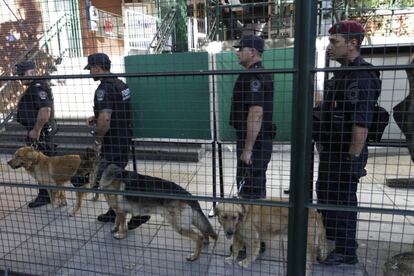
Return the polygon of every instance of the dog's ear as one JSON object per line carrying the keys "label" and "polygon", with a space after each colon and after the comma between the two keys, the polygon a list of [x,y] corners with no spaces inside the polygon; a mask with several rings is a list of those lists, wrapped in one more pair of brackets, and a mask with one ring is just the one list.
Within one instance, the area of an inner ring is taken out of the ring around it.
{"label": "dog's ear", "polygon": [[239,219],[242,219],[247,212],[246,206],[242,204],[241,206],[240,204],[241,208],[238,213],[239,213]]}
{"label": "dog's ear", "polygon": [[25,155],[25,158],[27,161],[34,162],[37,160],[39,154],[35,149],[31,147],[31,150],[27,151]]}
{"label": "dog's ear", "polygon": [[219,208],[216,206],[218,205],[214,206],[213,210],[214,212],[214,216],[219,216]]}

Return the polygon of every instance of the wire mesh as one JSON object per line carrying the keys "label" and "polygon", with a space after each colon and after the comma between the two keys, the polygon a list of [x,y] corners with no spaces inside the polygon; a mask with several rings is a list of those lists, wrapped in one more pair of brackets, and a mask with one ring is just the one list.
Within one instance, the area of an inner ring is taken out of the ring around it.
{"label": "wire mesh", "polygon": [[[316,41],[309,41],[315,48],[314,67],[306,63],[315,107],[326,102],[331,76],[348,71],[328,56],[329,28],[338,21],[346,19],[359,21],[367,31],[360,50],[362,58],[374,66],[349,71],[354,74],[380,71],[381,89],[377,103],[391,114],[381,139],[368,142],[366,174],[356,180],[353,203],[339,199],[333,178],[350,162],[339,159],[347,154],[333,149],[328,153],[342,155],[321,163],[333,141],[321,143],[315,137],[310,155],[292,156],[292,139],[311,136],[311,113],[306,115],[307,129],[294,129],[296,115],[311,107],[295,102],[295,97],[305,97],[303,91],[294,90],[299,70],[296,63],[300,52],[312,51],[310,44],[295,49],[294,44],[302,18],[294,16],[302,3],[286,0],[264,1],[139,1],[13,0],[0,2],[0,27],[4,35],[1,41],[0,135],[0,273],[6,275],[285,275],[298,275],[288,269],[294,264],[301,275],[392,275],[397,272],[414,273],[413,263],[412,144],[412,94],[414,87],[413,47],[414,5],[412,0],[388,1],[313,1]],[[240,161],[245,132],[233,128],[241,122],[241,128],[247,128],[247,108],[259,105],[268,115],[259,129],[260,157],[254,156],[254,165],[262,164],[258,177],[254,169],[237,172],[245,167]],[[322,262],[332,250],[340,251],[339,243],[355,234],[357,263],[331,265]],[[307,223],[295,225],[297,200],[304,197],[295,193],[304,183],[292,183],[298,164],[308,166],[310,191],[302,202]],[[254,192],[240,196],[240,192],[251,179],[265,185],[266,201]],[[294,251],[288,247],[292,226],[306,230],[306,244],[298,242]],[[242,37],[255,34],[264,40],[264,52],[250,38],[248,46],[235,49]],[[243,59],[251,56],[259,57],[263,66],[252,73]],[[233,105],[240,104],[245,121],[230,121]],[[35,76],[18,74],[16,64],[28,71],[31,65],[22,61],[34,62]],[[40,141],[36,138],[41,108],[49,116],[45,125],[40,127]],[[21,113],[23,98],[33,92],[27,113]],[[113,167],[102,167],[103,159],[113,158],[109,162],[125,168],[126,172]],[[27,151],[15,151],[25,146],[30,146],[54,158]],[[344,221],[356,224],[355,231],[340,228]],[[321,172],[329,175],[328,186],[321,188]],[[298,259],[289,257],[303,251],[305,260],[303,268]],[[110,61],[110,70],[104,70],[108,64],[105,56],[87,57],[97,53],[105,53]],[[358,111],[368,117],[367,124],[372,120],[369,108]],[[344,141],[348,128],[337,133]],[[339,237],[342,230],[348,230],[349,237]],[[98,119],[107,119],[108,131]],[[351,93],[350,103],[360,103]],[[110,206],[115,210],[116,217],[107,212]],[[333,88],[339,95],[348,89]],[[326,221],[327,213],[334,216],[330,223]],[[31,122],[22,126],[22,116]],[[50,165],[37,165],[40,159]],[[323,124],[332,122],[316,117]],[[265,136],[275,130],[276,137]],[[352,92],[362,94],[357,86]],[[191,226],[201,236],[188,230]]]}

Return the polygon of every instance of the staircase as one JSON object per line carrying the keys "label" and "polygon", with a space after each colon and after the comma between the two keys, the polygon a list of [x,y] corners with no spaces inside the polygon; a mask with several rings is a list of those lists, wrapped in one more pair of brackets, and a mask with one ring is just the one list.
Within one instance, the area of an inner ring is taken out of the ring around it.
{"label": "staircase", "polygon": [[166,45],[167,42],[172,33],[173,28],[175,24],[176,18],[176,9],[172,8],[165,16],[162,20],[161,24],[156,33],[147,50],[147,54],[153,53],[154,54],[160,54],[163,50]]}
{"label": "staircase", "polygon": [[[178,143],[144,142],[135,142],[135,154],[137,159],[142,160],[148,160],[188,162],[198,162],[204,153],[204,147],[198,144]],[[92,145],[94,140],[93,136],[89,132],[90,129],[86,126],[86,120],[77,119],[58,119],[59,131],[55,137],[55,142],[58,146],[57,151],[57,155],[70,154],[78,154],[82,152],[88,147]],[[12,154],[20,147],[25,145],[26,130],[19,124],[15,122],[8,122],[0,132],[0,154]]]}

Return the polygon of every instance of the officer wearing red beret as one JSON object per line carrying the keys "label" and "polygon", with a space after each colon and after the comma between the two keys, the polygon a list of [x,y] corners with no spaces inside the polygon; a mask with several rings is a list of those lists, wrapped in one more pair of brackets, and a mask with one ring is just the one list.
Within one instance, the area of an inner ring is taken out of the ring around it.
{"label": "officer wearing red beret", "polygon": [[[318,203],[346,206],[357,206],[357,188],[360,177],[366,175],[365,167],[367,162],[368,152],[366,141],[369,126],[372,122],[372,112],[381,90],[381,84],[378,71],[352,71],[345,70],[334,72],[334,76],[328,82],[321,107],[320,129],[313,136],[320,146],[320,160],[316,187]],[[357,264],[358,260],[356,252],[358,245],[356,241],[357,212],[351,211],[341,211],[326,210],[322,211],[326,229],[327,239],[335,242],[335,248],[323,263],[328,265],[351,264]],[[335,60],[341,64],[341,68],[345,68],[371,65],[360,56],[360,47],[364,37],[365,31],[362,25],[355,21],[341,21],[329,28],[329,44],[327,48],[327,53],[330,59]]]}

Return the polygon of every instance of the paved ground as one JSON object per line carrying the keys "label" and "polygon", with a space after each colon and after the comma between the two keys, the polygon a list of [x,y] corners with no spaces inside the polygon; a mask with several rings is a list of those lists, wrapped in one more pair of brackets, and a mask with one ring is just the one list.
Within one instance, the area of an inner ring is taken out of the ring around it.
{"label": "paved ground", "polygon": [[[226,264],[223,259],[229,252],[230,241],[224,239],[222,230],[215,219],[210,220],[220,236],[218,242],[205,248],[200,259],[194,262],[187,262],[185,258],[194,246],[188,239],[179,237],[160,217],[153,217],[148,223],[129,233],[125,240],[113,240],[110,231],[111,225],[97,222],[95,217],[106,210],[107,206],[102,197],[99,202],[92,202],[89,197],[78,216],[72,218],[67,215],[74,198],[72,194],[68,193],[70,200],[68,208],[53,210],[48,206],[35,209],[27,209],[27,201],[32,200],[35,190],[4,186],[0,186],[0,270],[8,269],[17,272],[39,275],[225,275],[286,275],[286,238],[276,239],[267,244],[268,249],[254,264],[249,270]],[[341,266],[332,268],[315,264],[313,275],[382,275],[382,266],[389,256],[412,249],[414,230],[414,218],[395,215],[384,215],[372,213],[360,214],[358,230],[360,264],[356,266]],[[409,158],[403,150],[399,156],[379,157],[371,157],[368,166],[369,175],[363,178],[359,191],[359,198],[362,206],[380,207],[402,209],[414,209],[414,191],[403,189],[392,189],[384,186],[385,178],[412,177],[414,172]],[[186,163],[139,161],[138,168],[141,173],[158,176],[176,181],[196,195],[212,195],[211,153],[207,152],[206,156],[199,163]],[[274,154],[268,174],[268,191],[273,196],[280,196],[289,185],[290,165],[290,151],[282,146]],[[0,182],[34,183],[23,170],[10,171],[5,161],[10,157],[3,154],[0,159]],[[234,171],[235,164],[234,153],[227,151],[224,155],[225,194],[230,197],[233,193]],[[207,214],[211,207],[209,203],[201,202],[202,207]]]}

